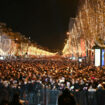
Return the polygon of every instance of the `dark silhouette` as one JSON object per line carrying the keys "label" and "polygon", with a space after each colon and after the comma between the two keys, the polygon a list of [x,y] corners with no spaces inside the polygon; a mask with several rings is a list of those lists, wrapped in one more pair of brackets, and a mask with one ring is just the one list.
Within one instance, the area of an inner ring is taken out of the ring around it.
{"label": "dark silhouette", "polygon": [[13,97],[13,99],[11,103],[8,105],[22,105],[19,101],[19,93],[15,93]]}
{"label": "dark silhouette", "polygon": [[8,105],[10,103],[6,100],[2,100],[1,104],[0,105]]}
{"label": "dark silhouette", "polygon": [[76,105],[76,103],[74,97],[70,92],[69,89],[66,88],[60,96],[59,95],[58,101],[58,105]]}
{"label": "dark silhouette", "polygon": [[99,87],[96,92],[96,97],[97,105],[105,105],[105,89],[101,87]]}

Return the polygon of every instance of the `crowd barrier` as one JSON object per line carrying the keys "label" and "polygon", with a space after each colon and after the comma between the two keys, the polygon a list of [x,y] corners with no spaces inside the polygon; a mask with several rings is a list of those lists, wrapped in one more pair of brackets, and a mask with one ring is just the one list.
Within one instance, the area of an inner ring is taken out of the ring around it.
{"label": "crowd barrier", "polygon": [[[61,93],[60,91],[56,90],[52,90],[45,88],[42,89],[35,92],[29,93],[28,92],[26,99],[29,103],[27,104],[30,105],[58,105],[58,98]],[[72,92],[73,95],[74,93],[74,97],[76,101],[76,105],[105,105],[105,90],[101,90],[103,91],[98,91],[94,92],[90,91],[92,92],[84,91],[76,92]]]}
{"label": "crowd barrier", "polygon": [[[13,97],[13,94],[16,92],[14,91],[19,91],[20,93],[20,99],[24,101],[24,105],[58,105],[58,98],[61,93],[61,91],[57,90],[52,90],[45,87],[40,87],[40,85],[38,84],[32,87],[33,86],[22,86],[24,87],[19,90],[13,89],[8,89],[10,95],[9,96],[9,100],[11,101]],[[72,92],[72,95],[73,93],[76,101],[76,103],[78,105],[105,105],[105,90],[101,90],[100,88],[100,90],[91,92],[84,90],[85,91],[76,92]]]}
{"label": "crowd barrier", "polygon": [[24,105],[58,105],[58,104],[57,100],[60,92],[57,90],[52,90],[45,88],[43,88],[43,89],[31,92],[28,93],[27,91],[24,91],[23,96],[22,94],[21,99],[25,101]]}

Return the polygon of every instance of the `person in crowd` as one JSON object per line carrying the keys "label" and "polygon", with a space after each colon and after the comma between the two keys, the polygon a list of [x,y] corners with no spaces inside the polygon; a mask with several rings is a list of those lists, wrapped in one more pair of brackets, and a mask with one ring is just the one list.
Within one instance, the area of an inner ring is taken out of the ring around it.
{"label": "person in crowd", "polygon": [[97,87],[96,94],[97,105],[105,105],[105,87],[104,89],[103,84],[99,84]]}
{"label": "person in crowd", "polygon": [[76,105],[76,103],[74,97],[70,92],[68,88],[66,88],[63,92],[58,98],[58,105]]}

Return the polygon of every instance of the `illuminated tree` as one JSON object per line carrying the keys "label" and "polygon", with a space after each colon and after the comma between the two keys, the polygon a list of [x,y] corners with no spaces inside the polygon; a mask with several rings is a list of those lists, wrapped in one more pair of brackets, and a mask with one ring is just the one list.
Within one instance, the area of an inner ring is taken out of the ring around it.
{"label": "illuminated tree", "polygon": [[80,53],[81,53],[81,49],[78,47],[80,47],[81,39],[85,41],[86,45],[86,50],[91,49],[94,45],[96,42],[99,46],[103,47],[103,46],[105,47],[104,43],[105,39],[105,0],[80,0],[80,5],[78,11],[78,13],[75,19],[74,25],[73,25],[72,29],[69,29],[69,32],[70,34],[66,44],[65,45],[64,50],[63,48],[63,53],[64,55],[72,52],[73,53],[75,52],[71,50],[74,48],[77,48],[77,52]]}

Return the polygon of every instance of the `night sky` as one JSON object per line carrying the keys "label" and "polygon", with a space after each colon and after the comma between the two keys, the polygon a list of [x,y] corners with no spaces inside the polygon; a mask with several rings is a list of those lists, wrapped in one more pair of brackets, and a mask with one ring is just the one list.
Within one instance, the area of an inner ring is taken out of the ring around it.
{"label": "night sky", "polygon": [[20,32],[28,37],[31,36],[31,40],[33,40],[37,43],[43,47],[45,47],[51,50],[61,50],[63,49],[66,36],[66,32],[68,31],[68,26],[70,17],[75,17],[78,5],[78,0],[0,0],[0,22],[2,22],[6,23],[8,27],[12,28],[14,32]]}

